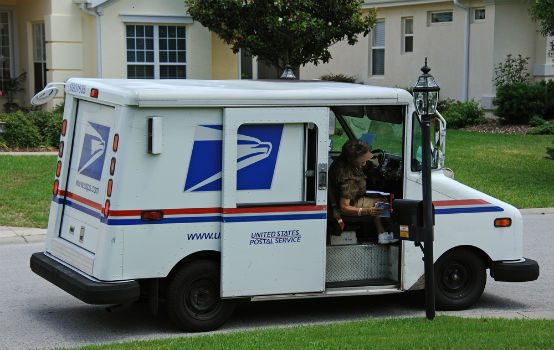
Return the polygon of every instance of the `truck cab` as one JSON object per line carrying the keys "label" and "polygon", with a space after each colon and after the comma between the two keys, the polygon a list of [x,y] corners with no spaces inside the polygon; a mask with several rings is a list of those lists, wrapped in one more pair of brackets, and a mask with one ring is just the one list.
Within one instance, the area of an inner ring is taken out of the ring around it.
{"label": "truck cab", "polygon": [[[376,244],[363,225],[354,225],[338,235],[332,231],[333,219],[329,214],[328,169],[348,139],[361,139],[370,145],[376,157],[367,169],[367,190],[386,193],[396,199],[421,199],[421,149],[420,130],[411,95],[405,90],[352,84],[321,82],[203,81],[169,81],[88,79],[70,79],[65,86],[64,128],[62,132],[45,251],[32,255],[31,270],[88,304],[125,304],[147,295],[153,310],[164,299],[171,319],[184,330],[203,331],[220,327],[230,315],[238,299],[271,300],[383,294],[424,288],[422,252],[413,242],[403,241],[387,245]],[[495,279],[517,282],[537,279],[539,264],[522,256],[523,227],[520,212],[510,205],[453,180],[444,169],[446,122],[437,114],[434,124],[433,161],[433,201],[435,208],[436,303],[441,309],[463,309],[475,303],[484,290],[487,268]]]}

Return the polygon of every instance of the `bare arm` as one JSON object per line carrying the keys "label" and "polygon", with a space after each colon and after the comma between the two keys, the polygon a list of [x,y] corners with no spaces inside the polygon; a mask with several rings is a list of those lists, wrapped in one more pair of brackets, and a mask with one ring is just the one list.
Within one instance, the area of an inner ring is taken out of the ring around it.
{"label": "bare arm", "polygon": [[378,216],[382,214],[382,209],[376,208],[375,207],[371,208],[360,208],[350,205],[350,199],[341,197],[339,202],[341,213],[350,216]]}

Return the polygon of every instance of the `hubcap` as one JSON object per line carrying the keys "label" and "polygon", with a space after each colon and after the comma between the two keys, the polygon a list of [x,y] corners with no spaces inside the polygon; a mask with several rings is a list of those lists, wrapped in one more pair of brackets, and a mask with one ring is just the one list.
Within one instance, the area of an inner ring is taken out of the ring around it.
{"label": "hubcap", "polygon": [[466,266],[459,263],[452,263],[443,270],[442,276],[442,280],[446,291],[453,293],[458,293],[463,292],[468,285],[470,281],[470,274]]}
{"label": "hubcap", "polygon": [[204,279],[202,280],[198,280],[192,283],[187,294],[185,296],[185,306],[191,311],[198,316],[206,315],[212,311],[217,307],[219,300],[219,292],[216,285],[210,280]]}

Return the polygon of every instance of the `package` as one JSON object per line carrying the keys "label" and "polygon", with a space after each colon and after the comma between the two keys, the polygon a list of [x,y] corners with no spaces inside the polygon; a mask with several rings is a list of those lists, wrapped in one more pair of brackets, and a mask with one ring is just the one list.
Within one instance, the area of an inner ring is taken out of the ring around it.
{"label": "package", "polygon": [[330,236],[330,244],[333,245],[356,245],[357,243],[356,231],[344,231],[338,236]]}

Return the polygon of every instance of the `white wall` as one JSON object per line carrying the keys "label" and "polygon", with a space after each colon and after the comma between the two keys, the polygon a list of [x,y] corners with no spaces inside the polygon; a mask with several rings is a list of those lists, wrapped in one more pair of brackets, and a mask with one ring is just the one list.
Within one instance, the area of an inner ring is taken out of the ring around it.
{"label": "white wall", "polygon": [[[349,47],[343,42],[332,47],[333,60],[328,64],[323,64],[318,66],[310,65],[301,68],[301,78],[306,79],[314,79],[328,73],[340,73],[357,76],[359,82],[373,85],[407,87],[415,84],[426,56],[433,74],[441,88],[441,98],[451,98],[462,100],[464,95],[464,32],[465,18],[463,10],[455,6],[452,1],[415,5],[410,1],[408,5],[383,7],[378,9],[377,18],[385,20],[385,76],[371,76],[371,33],[369,38],[363,38],[353,47]],[[461,1],[465,5],[470,6],[469,71],[469,98],[477,100],[486,107],[490,106],[494,95],[494,65],[504,60],[508,53],[516,54],[532,57],[530,63],[532,68],[535,61],[534,57],[540,56],[538,62],[544,62],[546,53],[545,43],[536,32],[536,25],[531,19],[527,10],[528,2],[519,0],[495,1]],[[412,17],[414,22],[414,51],[410,53],[402,53],[402,17]],[[429,11],[453,10],[453,22],[430,24],[428,20]],[[485,8],[486,14],[485,20],[475,21],[473,11],[476,7]]]}
{"label": "white wall", "polygon": [[[127,74],[126,57],[125,24],[121,16],[125,15],[146,16],[188,16],[183,1],[173,1],[169,0],[161,1],[139,0],[128,1],[122,0],[112,0],[103,7],[103,14],[101,18],[102,40],[102,68],[103,78],[125,78]],[[211,33],[199,23],[196,22],[187,26],[187,78],[211,79]]]}

